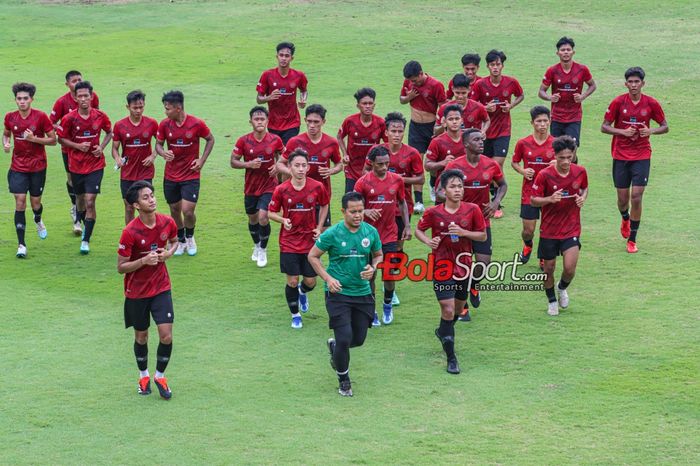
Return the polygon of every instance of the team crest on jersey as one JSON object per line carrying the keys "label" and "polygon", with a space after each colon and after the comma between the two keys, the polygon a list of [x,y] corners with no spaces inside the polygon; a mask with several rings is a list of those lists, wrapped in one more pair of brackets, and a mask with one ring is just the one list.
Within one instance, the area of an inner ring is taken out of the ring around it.
{"label": "team crest on jersey", "polygon": [[647,111],[648,110],[645,109],[641,110],[641,114],[642,116],[646,116],[647,115]]}
{"label": "team crest on jersey", "polygon": [[92,129],[97,130],[99,128],[99,124],[98,123],[94,123],[92,126]]}
{"label": "team crest on jersey", "polygon": [[192,138],[193,134],[191,131],[187,131],[185,134],[185,137],[189,139]]}
{"label": "team crest on jersey", "polygon": [[393,195],[397,192],[396,191],[394,188],[391,188],[389,191],[390,194]]}
{"label": "team crest on jersey", "polygon": [[508,96],[509,98],[509,92],[507,91],[503,91],[502,95],[507,98]]}
{"label": "team crest on jersey", "polygon": [[[32,125],[30,127],[29,125],[29,129],[33,132],[36,131],[36,126]],[[646,112],[641,113],[644,115],[645,113]]]}
{"label": "team crest on jersey", "polygon": [[406,167],[406,163],[407,162],[403,161],[399,163],[399,167],[401,168],[405,168]]}
{"label": "team crest on jersey", "polygon": [[272,154],[272,150],[273,151],[271,147],[267,147],[265,150],[265,153],[269,155]]}
{"label": "team crest on jersey", "polygon": [[328,155],[328,151],[324,149],[325,150],[322,150],[321,154],[324,158],[325,157]]}
{"label": "team crest on jersey", "polygon": [[296,86],[296,83],[291,83],[290,86],[293,90]]}
{"label": "team crest on jersey", "polygon": [[581,185],[577,182],[575,182],[572,184],[572,188],[578,190],[580,186]]}
{"label": "team crest on jersey", "polygon": [[361,243],[364,248],[365,248],[369,247],[370,243],[370,242],[369,238],[366,238],[366,237],[362,239]]}
{"label": "team crest on jersey", "polygon": [[145,132],[141,135],[145,138],[148,138],[149,136],[149,132],[147,131],[143,131]]}
{"label": "team crest on jersey", "polygon": [[311,203],[314,202],[315,199],[313,195],[309,195],[308,197],[307,195],[307,202]]}
{"label": "team crest on jersey", "polygon": [[467,119],[467,121],[472,122],[474,122],[475,119],[473,115],[472,117],[471,114]]}
{"label": "team crest on jersey", "polygon": [[376,131],[372,133],[371,136],[374,139],[378,139],[379,135],[379,133],[380,132]]}
{"label": "team crest on jersey", "polygon": [[482,178],[485,180],[489,179],[489,174],[488,172],[484,172],[482,175]]}
{"label": "team crest on jersey", "polygon": [[468,223],[466,219],[460,219],[459,222],[459,224],[461,227],[466,229]]}
{"label": "team crest on jersey", "polygon": [[162,241],[166,241],[168,239],[167,237],[167,233],[161,233],[160,238]]}

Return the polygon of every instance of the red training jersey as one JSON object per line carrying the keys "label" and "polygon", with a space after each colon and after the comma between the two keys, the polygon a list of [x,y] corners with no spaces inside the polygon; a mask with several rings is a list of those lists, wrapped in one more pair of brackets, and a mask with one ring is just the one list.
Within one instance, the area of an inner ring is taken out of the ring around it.
{"label": "red training jersey", "polygon": [[[500,182],[504,177],[503,173],[498,163],[484,155],[480,155],[478,165],[472,166],[466,158],[466,156],[460,157],[448,164],[445,169],[447,170],[456,169],[460,170],[464,175],[464,196],[463,201],[473,203],[480,207],[483,213],[485,207],[490,201],[490,187],[493,182]],[[490,219],[486,216],[485,221],[486,227],[490,226]]]}
{"label": "red training jersey", "polygon": [[144,166],[142,162],[153,154],[152,140],[156,136],[158,127],[158,122],[154,119],[143,115],[138,125],[134,125],[128,116],[114,124],[113,141],[120,142],[122,149],[122,157],[127,159],[126,164],[121,168],[120,179],[125,180],[134,181],[154,178],[155,171],[154,162],[149,166]]}
{"label": "red training jersey", "polygon": [[[628,94],[623,94],[613,100],[605,113],[604,120],[613,123],[614,128],[625,129],[631,127],[640,128],[644,126],[650,127],[651,119],[660,124],[666,119],[663,109],[657,100],[649,96],[642,94],[640,101],[635,105]],[[631,137],[614,135],[612,139],[612,158],[618,160],[633,161],[650,159],[652,151],[649,137],[640,137],[637,132]]]}
{"label": "red training jersey", "polygon": [[265,193],[269,193],[273,192],[277,184],[277,176],[270,176],[269,171],[276,163],[276,156],[284,151],[284,146],[280,137],[271,133],[266,132],[262,140],[258,141],[255,136],[254,131],[239,138],[234,146],[233,153],[238,156],[241,156],[246,162],[258,159],[261,163],[260,167],[253,169],[245,168],[244,195],[251,196],[259,196]]}
{"label": "red training jersey", "polygon": [[32,108],[26,118],[22,117],[19,111],[7,113],[4,118],[4,129],[11,134],[14,141],[12,155],[12,159],[10,169],[17,172],[31,173],[45,170],[47,166],[46,150],[44,145],[27,141],[24,136],[25,130],[31,130],[34,136],[42,138],[54,129],[48,117],[44,112]]}
{"label": "red training jersey", "polygon": [[[125,227],[119,241],[118,254],[132,261],[138,260],[151,251],[167,247],[168,240],[172,242],[177,240],[177,227],[174,220],[169,216],[156,213],[156,225],[152,228],[147,227],[138,216]],[[171,284],[168,272],[164,262],[160,262],[153,266],[145,265],[133,272],[126,273],[124,279],[124,291],[126,297],[132,299],[149,298],[171,289]]]}
{"label": "red training jersey", "polygon": [[[446,98],[451,100],[454,96],[453,89],[453,78],[451,78],[448,83],[448,87],[446,91]],[[469,93],[469,98],[472,98],[473,92],[473,87],[478,80],[482,79],[481,77],[477,76],[476,75],[470,83],[470,87],[471,89]]]}
{"label": "red training jersey", "polygon": [[550,239],[563,239],[580,236],[581,231],[580,214],[580,208],[576,205],[575,196],[581,194],[588,186],[586,170],[582,166],[571,163],[568,175],[563,176],[557,171],[555,166],[551,166],[544,169],[539,173],[533,185],[532,197],[548,197],[558,190],[562,190],[562,199],[558,203],[542,205],[542,216],[540,227],[540,237]]}
{"label": "red training jersey", "polygon": [[[78,108],[78,104],[77,101],[70,92],[69,92],[58,98],[54,105],[50,115],[50,120],[54,125],[61,121],[64,116]],[[91,101],[91,107],[99,110],[99,99],[97,94],[93,91]]]}
{"label": "red training jersey", "polygon": [[490,119],[488,113],[483,105],[471,99],[468,99],[466,105],[462,106],[456,101],[450,101],[440,106],[437,113],[437,121],[441,123],[444,116],[444,110],[450,105],[460,105],[462,108],[462,117],[463,121],[462,126],[462,131],[471,128],[481,129],[484,123]]}
{"label": "red training jersey", "polygon": [[[441,238],[438,248],[434,250],[435,262],[446,260],[453,264],[457,264],[458,259],[461,264],[471,267],[472,241],[465,237],[454,236],[449,233],[449,226],[453,223],[464,229],[471,231],[484,231],[486,227],[485,219],[478,205],[468,202],[460,202],[459,208],[453,214],[447,211],[444,204],[437,205],[426,210],[417,225],[417,229],[424,232],[430,229],[432,238],[439,237]],[[453,279],[467,279],[469,270],[462,267],[453,267]]]}
{"label": "red training jersey", "polygon": [[491,123],[486,134],[486,139],[493,139],[511,135],[511,119],[510,112],[503,112],[500,106],[504,103],[510,103],[513,96],[519,97],[524,93],[519,83],[515,78],[508,76],[502,76],[500,83],[498,85],[494,85],[489,77],[481,79],[473,86],[473,94],[472,98],[486,106],[489,102],[494,101],[499,104],[494,112],[490,113]]}
{"label": "red training jersey", "polygon": [[64,116],[61,120],[61,125],[58,130],[58,136],[78,144],[86,142],[90,142],[90,147],[88,151],[84,152],[71,148],[67,148],[69,172],[79,174],[87,174],[104,168],[105,164],[105,160],[104,155],[97,157],[92,154],[92,150],[98,147],[100,143],[100,130],[109,133],[112,128],[111,123],[107,115],[98,109],[92,108],[88,116],[84,117],[75,110]]}
{"label": "red training jersey", "polygon": [[[446,132],[432,139],[425,154],[425,159],[434,162],[440,162],[446,159],[448,155],[452,155],[455,159],[461,156],[466,155],[466,151],[462,141],[461,137],[456,141],[452,139],[448,133]],[[439,169],[435,175],[438,179],[443,170],[444,169]]]}
{"label": "red training jersey", "polygon": [[431,76],[426,75],[426,79],[422,85],[415,87],[409,80],[405,79],[401,91],[401,96],[406,96],[414,87],[420,94],[410,101],[410,106],[418,110],[434,114],[437,112],[438,106],[446,100],[445,92],[443,84],[439,81]]}
{"label": "red training jersey", "polygon": [[280,73],[278,68],[273,68],[263,72],[256,87],[257,93],[264,96],[271,94],[275,90],[280,90],[280,98],[268,102],[269,114],[269,128],[277,131],[281,131],[300,126],[300,116],[297,104],[297,91],[306,92],[308,82],[305,74],[299,70],[289,69],[287,76],[283,77]]}
{"label": "red training jersey", "polygon": [[289,231],[281,226],[279,237],[280,252],[307,254],[314,245],[313,230],[317,227],[318,223],[315,210],[316,206],[324,206],[329,204],[329,196],[322,183],[307,177],[304,186],[298,190],[294,187],[291,180],[287,180],[275,188],[268,208],[270,212],[282,212],[282,216],[291,220],[292,227]]}
{"label": "red training jersey", "polygon": [[158,127],[157,139],[161,144],[167,141],[167,148],[174,153],[174,159],[165,164],[164,178],[170,181],[181,182],[200,178],[200,171],[191,170],[191,163],[199,157],[200,138],[206,138],[212,133],[204,121],[191,115],[187,115],[185,121],[180,125],[168,118],[161,121]]}
{"label": "red training jersey", "polygon": [[512,162],[516,163],[523,162],[523,169],[532,168],[535,172],[531,180],[523,177],[521,196],[521,204],[530,205],[530,198],[532,194],[532,186],[539,172],[548,166],[554,159],[554,151],[552,147],[553,136],[549,135],[544,143],[538,144],[533,135],[531,135],[517,141],[513,155]]}
{"label": "red training jersey", "polygon": [[313,143],[307,133],[303,133],[290,139],[287,144],[282,156],[285,160],[297,147],[305,150],[308,154],[309,171],[307,172],[307,176],[322,183],[330,198],[332,191],[330,177],[323,179],[319,173],[319,168],[331,168],[330,161],[336,164],[341,162],[340,151],[338,143],[336,139],[324,133],[318,143]]}
{"label": "red training jersey", "polygon": [[551,117],[552,121],[564,123],[577,122],[582,120],[582,104],[574,101],[574,93],[583,93],[583,84],[589,82],[593,79],[588,67],[579,63],[573,62],[572,67],[567,74],[560,63],[556,64],[548,68],[545,73],[542,82],[547,88],[552,87],[552,94],[556,93],[560,93],[560,101],[551,103]]}
{"label": "red training jersey", "polygon": [[379,220],[373,220],[369,218],[365,218],[366,222],[373,226],[378,230],[382,244],[386,244],[398,241],[401,233],[398,229],[395,218],[401,213],[397,206],[399,202],[405,200],[405,192],[403,179],[400,175],[387,171],[385,178],[381,179],[376,176],[372,170],[364,175],[356,182],[354,190],[363,195],[366,209],[376,209],[382,212]]}
{"label": "red training jersey", "polygon": [[347,179],[356,180],[361,178],[366,156],[371,147],[383,141],[388,141],[385,132],[386,129],[384,121],[381,117],[372,114],[372,119],[369,125],[365,126],[361,119],[359,113],[347,117],[343,122],[338,133],[338,138],[343,139],[347,136],[347,154],[349,159],[349,163],[345,165],[344,170]]}

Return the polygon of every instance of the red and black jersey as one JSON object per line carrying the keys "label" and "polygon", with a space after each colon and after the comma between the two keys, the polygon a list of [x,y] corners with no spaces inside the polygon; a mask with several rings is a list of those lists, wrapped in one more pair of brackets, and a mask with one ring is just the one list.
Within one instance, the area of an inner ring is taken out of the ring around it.
{"label": "red and black jersey", "polygon": [[244,195],[259,196],[265,193],[269,193],[273,192],[277,184],[277,176],[270,176],[269,171],[276,163],[276,155],[281,154],[284,149],[284,145],[280,137],[271,133],[267,132],[262,140],[258,141],[255,137],[255,133],[251,132],[239,138],[236,143],[233,150],[234,154],[242,157],[244,161],[260,160],[261,164],[259,168],[253,169],[246,168],[245,172]]}
{"label": "red and black jersey", "polygon": [[46,169],[47,165],[46,150],[44,145],[27,141],[24,136],[25,130],[30,130],[37,137],[43,138],[54,129],[48,117],[44,112],[34,109],[30,109],[28,116],[24,119],[18,111],[7,113],[4,118],[4,126],[5,130],[12,134],[13,142],[13,146],[12,159],[10,169],[14,171],[27,173],[38,172]]}
{"label": "red and black jersey", "polygon": [[154,119],[149,117],[143,116],[138,125],[134,125],[128,116],[114,124],[113,141],[119,142],[122,147],[122,156],[127,158],[126,164],[122,167],[120,176],[122,180],[134,181],[154,178],[155,170],[154,164],[147,166],[143,166],[143,161],[153,154],[152,140],[156,137],[158,126],[158,122]]}
{"label": "red and black jersey", "polygon": [[569,173],[564,177],[557,171],[555,166],[551,166],[544,169],[539,173],[533,185],[532,197],[547,197],[561,189],[561,200],[556,203],[549,203],[542,206],[542,219],[540,225],[540,238],[563,239],[581,236],[580,208],[576,205],[575,197],[583,192],[588,187],[587,174],[585,169],[579,165],[571,164]]}
{"label": "red and black jersey", "polygon": [[89,142],[91,146],[87,152],[83,152],[73,148],[67,148],[69,172],[79,174],[87,174],[104,168],[105,164],[104,155],[97,157],[91,152],[98,147],[100,143],[100,132],[110,133],[112,127],[111,122],[105,113],[92,107],[87,117],[83,117],[77,110],[70,112],[61,119],[61,125],[58,130],[58,136],[78,144]]}
{"label": "red and black jersey", "polygon": [[200,178],[200,171],[191,170],[192,162],[199,158],[200,138],[206,138],[212,133],[204,121],[191,115],[187,115],[185,121],[180,125],[168,118],[161,121],[158,127],[157,140],[162,143],[167,142],[167,149],[173,152],[175,158],[165,164],[164,178],[170,181],[181,182]]}

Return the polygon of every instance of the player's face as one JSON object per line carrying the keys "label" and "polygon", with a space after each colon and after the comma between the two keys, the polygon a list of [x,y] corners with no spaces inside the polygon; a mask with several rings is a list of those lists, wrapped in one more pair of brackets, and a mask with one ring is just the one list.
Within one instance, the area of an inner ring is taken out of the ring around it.
{"label": "player's face", "polygon": [[453,92],[454,98],[456,101],[462,105],[465,105],[468,99],[469,92],[469,88],[459,87],[457,88],[453,88]]}
{"label": "player's face", "polygon": [[412,83],[414,87],[418,87],[424,84],[427,77],[424,72],[420,72],[417,76],[414,76],[407,79]]}
{"label": "player's face", "polygon": [[454,132],[460,131],[463,122],[462,117],[460,112],[452,111],[445,116],[446,127],[449,131]]}
{"label": "player's face", "polygon": [[476,76],[479,69],[479,66],[475,64],[468,64],[463,66],[464,74],[471,79],[474,80]]}
{"label": "player's face", "polygon": [[127,105],[127,109],[129,110],[130,116],[134,119],[140,119],[143,114],[145,106],[145,102],[142,100],[139,100],[132,102]]}
{"label": "player's face", "polygon": [[637,76],[631,76],[626,80],[625,85],[629,89],[630,94],[637,95],[639,94],[644,86],[645,82]]}
{"label": "player's face", "polygon": [[308,172],[308,161],[303,157],[294,157],[290,163],[289,167],[293,177],[298,180],[303,180]]}
{"label": "player's face", "polygon": [[19,110],[24,111],[28,110],[31,106],[33,99],[28,92],[18,92],[15,98],[15,100]]}
{"label": "player's face", "polygon": [[268,119],[264,112],[257,112],[252,115],[250,122],[252,127],[255,132],[261,133],[265,131],[267,127]]}
{"label": "player's face", "polygon": [[294,57],[293,56],[290,49],[284,48],[277,52],[278,65],[283,68],[289,67]]}
{"label": "player's face", "polygon": [[357,107],[360,111],[361,114],[366,115],[371,115],[374,111],[375,105],[375,101],[369,96],[365,96],[357,103]]}
{"label": "player's face", "polygon": [[555,154],[557,170],[561,173],[568,173],[571,164],[574,156],[574,152],[568,149],[562,151]]}
{"label": "player's face", "polygon": [[491,76],[495,77],[500,76],[503,68],[503,64],[500,58],[497,58],[497,59],[493,61],[488,63],[487,65]]}
{"label": "player's face", "polygon": [[374,174],[380,178],[383,178],[386,174],[388,170],[390,159],[389,155],[382,155],[376,157],[372,163],[372,167]]}
{"label": "player's face", "polygon": [[457,177],[453,177],[449,179],[445,188],[445,197],[452,202],[456,202],[460,201],[463,197],[464,193],[463,180]]}
{"label": "player's face", "polygon": [[474,132],[469,134],[466,142],[465,147],[470,153],[482,154],[484,149],[484,135],[480,132]]}
{"label": "player's face", "polygon": [[399,122],[392,122],[386,130],[386,134],[390,144],[396,146],[401,145],[403,138],[405,129],[403,124]]}
{"label": "player's face", "polygon": [[567,62],[571,61],[575,52],[574,51],[570,44],[564,44],[557,50],[557,54],[562,62]]}
{"label": "player's face", "polygon": [[540,114],[532,121],[532,125],[535,132],[539,134],[545,134],[548,132],[550,125],[550,118],[545,114]]}
{"label": "player's face", "polygon": [[180,115],[182,111],[182,107],[181,106],[166,102],[164,105],[164,112],[167,118],[173,120],[177,120]]}
{"label": "player's face", "polygon": [[305,117],[305,121],[307,126],[307,131],[310,136],[316,137],[321,133],[323,124],[325,123],[325,120],[321,118],[319,114],[312,113]]}
{"label": "player's face", "polygon": [[349,201],[346,209],[341,209],[343,213],[345,223],[355,228],[359,227],[363,219],[364,213],[364,206],[363,201]]}
{"label": "player's face", "polygon": [[76,99],[80,108],[82,109],[86,109],[90,108],[91,101],[92,95],[90,89],[79,89],[76,93]]}
{"label": "player's face", "polygon": [[70,92],[75,92],[75,85],[83,80],[81,75],[75,75],[70,77],[68,81],[66,82],[66,86],[69,88]]}
{"label": "player's face", "polygon": [[148,214],[156,211],[156,207],[157,205],[155,196],[153,192],[150,188],[144,188],[139,191],[139,195],[136,203],[134,203],[134,207],[140,212]]}

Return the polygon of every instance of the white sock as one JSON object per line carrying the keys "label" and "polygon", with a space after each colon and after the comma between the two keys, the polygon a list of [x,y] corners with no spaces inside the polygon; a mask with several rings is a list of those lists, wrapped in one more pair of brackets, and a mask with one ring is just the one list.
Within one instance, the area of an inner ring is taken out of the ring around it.
{"label": "white sock", "polygon": [[161,371],[156,371],[154,377],[155,378],[159,379],[164,377],[164,373],[160,372]]}
{"label": "white sock", "polygon": [[149,377],[149,371],[147,370],[143,370],[145,371],[138,371],[140,372],[140,376],[141,378],[145,377]]}
{"label": "white sock", "polygon": [[292,313],[292,317],[301,317],[301,314],[298,312],[293,314]]}

